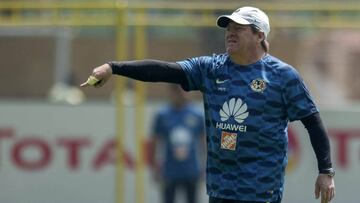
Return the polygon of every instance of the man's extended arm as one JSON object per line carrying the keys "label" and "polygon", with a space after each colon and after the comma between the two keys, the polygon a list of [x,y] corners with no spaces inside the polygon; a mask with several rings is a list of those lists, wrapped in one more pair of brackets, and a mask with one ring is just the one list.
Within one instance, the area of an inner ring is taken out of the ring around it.
{"label": "man's extended arm", "polygon": [[[131,78],[137,80],[148,82],[164,82],[180,84],[185,90],[188,85],[187,79],[185,73],[182,69],[179,64],[172,62],[168,62],[156,60],[138,60],[137,61],[109,62],[94,69],[92,75],[100,81],[94,87],[99,87],[103,85],[111,76],[113,74],[119,75]],[[89,84],[85,83],[80,86],[88,86]]]}

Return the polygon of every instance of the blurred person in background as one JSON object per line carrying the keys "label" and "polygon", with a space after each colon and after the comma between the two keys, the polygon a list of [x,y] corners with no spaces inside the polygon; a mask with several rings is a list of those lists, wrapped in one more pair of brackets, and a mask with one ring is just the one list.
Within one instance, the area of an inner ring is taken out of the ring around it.
{"label": "blurred person in background", "polygon": [[150,149],[150,162],[155,180],[162,182],[162,197],[164,203],[175,203],[176,193],[179,188],[186,193],[186,203],[197,203],[198,185],[204,167],[203,162],[205,152],[204,127],[204,120],[201,112],[195,109],[194,105],[189,102],[185,92],[177,85],[170,85],[168,89],[168,97],[170,101],[169,105],[164,107],[156,114],[153,125],[151,140],[152,145]]}
{"label": "blurred person in background", "polygon": [[[319,173],[316,180],[314,193],[316,198],[321,197],[321,203],[326,203],[332,200],[335,194],[334,171],[331,160],[329,139],[315,103],[301,77],[294,67],[269,54],[269,45],[266,39],[270,31],[270,26],[268,16],[258,8],[250,7],[243,7],[236,10],[230,15],[222,15],[217,20],[217,25],[225,30],[225,43],[226,53],[191,58],[186,60],[175,62],[169,62],[153,60],[147,60],[116,62],[109,62],[94,69],[92,75],[98,82],[93,86],[100,87],[114,74],[149,82],[166,82],[180,84],[184,90],[199,90],[203,93],[207,142],[206,186],[209,197],[209,203],[280,203],[283,196],[288,140],[287,132],[288,122],[300,120],[308,131],[311,143],[317,159]],[[89,82],[81,85],[88,86]]]}

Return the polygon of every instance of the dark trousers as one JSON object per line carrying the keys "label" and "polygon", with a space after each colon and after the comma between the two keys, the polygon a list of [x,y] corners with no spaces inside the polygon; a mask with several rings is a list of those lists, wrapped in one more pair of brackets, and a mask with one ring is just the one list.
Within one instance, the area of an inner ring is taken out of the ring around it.
{"label": "dark trousers", "polygon": [[197,179],[187,179],[189,180],[169,181],[165,181],[164,190],[164,195],[163,199],[164,203],[174,203],[175,201],[175,197],[176,191],[178,188],[185,192],[186,196],[187,203],[196,203],[197,197]]}
{"label": "dark trousers", "polygon": [[[250,201],[242,201],[234,200],[224,199],[212,197],[209,197],[209,203],[268,203],[268,202],[264,202]],[[275,202],[270,202],[271,203],[279,203],[282,201],[280,200]]]}

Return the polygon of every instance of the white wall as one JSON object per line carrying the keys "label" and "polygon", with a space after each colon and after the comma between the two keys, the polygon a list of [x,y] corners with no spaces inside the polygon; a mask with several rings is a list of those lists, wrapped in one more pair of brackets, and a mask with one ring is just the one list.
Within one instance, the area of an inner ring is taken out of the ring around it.
{"label": "white wall", "polygon": [[[0,102],[0,202],[13,203],[99,203],[115,203],[115,174],[113,158],[114,152],[108,144],[114,140],[115,130],[115,109],[111,104],[99,103],[92,103],[78,106],[53,105],[45,103],[28,102],[24,103],[16,102]],[[337,170],[336,179],[336,197],[333,203],[359,203],[360,199],[357,195],[360,191],[358,187],[360,180],[360,110],[327,110],[322,110],[322,116],[328,128],[332,147],[332,157]],[[320,202],[314,199],[314,185],[317,172],[316,160],[307,135],[300,123],[293,123],[291,129],[291,137],[294,141],[290,151],[290,164],[286,179],[286,185],[283,203],[303,203]],[[125,182],[126,189],[124,198],[126,203],[135,202],[134,180],[134,173],[131,168],[127,168]],[[159,192],[149,176],[149,171],[146,171],[145,192],[145,202],[159,202]],[[133,157],[135,150],[134,137],[130,129],[125,136],[124,144],[125,150],[129,157]],[[149,104],[146,109],[145,115],[146,135],[150,125],[150,121],[154,111],[158,108],[159,104]],[[137,122],[133,122],[134,107],[124,107],[127,113],[128,125],[135,127]],[[202,203],[208,202],[203,186],[200,197]]]}

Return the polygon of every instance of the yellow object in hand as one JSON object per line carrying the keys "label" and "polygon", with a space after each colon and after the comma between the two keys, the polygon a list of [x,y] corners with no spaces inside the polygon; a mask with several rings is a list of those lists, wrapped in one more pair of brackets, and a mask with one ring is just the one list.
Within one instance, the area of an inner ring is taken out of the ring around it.
{"label": "yellow object in hand", "polygon": [[88,84],[93,86],[97,84],[99,81],[100,83],[100,80],[93,76],[89,76],[89,77],[86,82]]}

